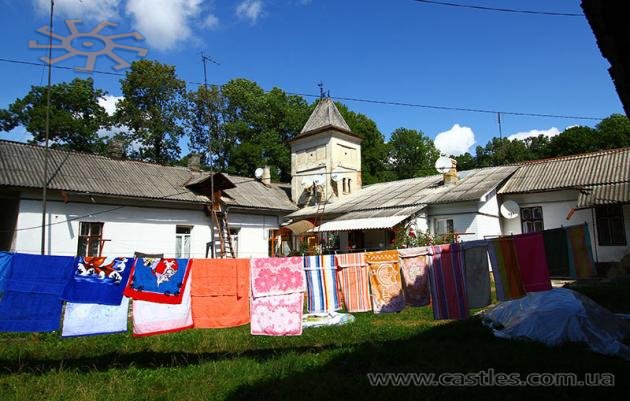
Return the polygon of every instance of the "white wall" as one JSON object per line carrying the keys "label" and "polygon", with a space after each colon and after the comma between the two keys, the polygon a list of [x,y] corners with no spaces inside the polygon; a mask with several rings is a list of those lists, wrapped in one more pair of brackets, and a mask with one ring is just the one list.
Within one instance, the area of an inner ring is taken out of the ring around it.
{"label": "white wall", "polygon": [[[165,257],[175,257],[175,234],[177,225],[191,226],[191,257],[206,258],[206,244],[211,241],[210,220],[202,210],[188,210],[126,206],[116,210],[117,206],[113,205],[69,203],[50,201],[47,207],[47,214],[50,224],[47,235],[47,253],[55,255],[75,255],[77,250],[79,229],[79,222],[103,222],[103,239],[112,240],[106,242],[103,249],[103,256],[130,256],[136,251],[147,253],[164,253]],[[265,232],[278,227],[277,217],[259,215],[236,214],[228,216],[231,227],[239,227],[239,257],[267,256],[267,236]],[[41,226],[41,201],[21,200],[20,205],[14,251],[26,253],[40,253],[41,232],[40,228],[28,229]]]}
{"label": "white wall", "polygon": [[448,204],[435,204],[430,206],[428,210],[428,219],[430,232],[435,233],[435,219],[452,219],[455,232],[464,234],[459,238],[463,241],[469,241],[479,239],[484,239],[485,236],[493,236],[501,234],[501,229],[500,220],[498,216],[498,208],[496,195],[494,191],[486,195],[483,201],[460,202]]}
{"label": "white wall", "polygon": [[[503,195],[501,201],[513,200],[518,203],[520,207],[541,206],[543,211],[543,219],[544,229],[550,229],[587,223],[589,227],[594,256],[598,262],[612,262],[620,260],[626,253],[630,252],[630,246],[596,246],[596,235],[592,209],[585,209],[577,210],[567,219],[571,209],[576,207],[578,194],[576,191],[555,191],[535,193]],[[504,235],[515,234],[520,234],[522,231],[520,217],[509,220],[501,218]],[[623,206],[627,242],[630,241],[630,205]]]}
{"label": "white wall", "polygon": [[259,215],[228,212],[228,219],[230,228],[239,228],[238,241],[238,257],[264,257],[268,256],[268,248],[269,230],[275,230],[279,228],[278,217],[269,215]]}

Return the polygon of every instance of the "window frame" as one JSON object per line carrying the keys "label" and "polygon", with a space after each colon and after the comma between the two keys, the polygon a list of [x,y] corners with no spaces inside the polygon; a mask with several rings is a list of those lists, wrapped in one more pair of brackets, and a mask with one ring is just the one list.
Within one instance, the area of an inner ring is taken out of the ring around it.
{"label": "window frame", "polygon": [[[190,258],[191,250],[192,232],[193,226],[185,225],[176,225],[175,236],[175,258],[181,258],[186,259]],[[189,230],[187,233],[177,232],[181,229]],[[188,249],[184,249],[186,243],[185,240],[186,236],[188,239],[187,243]]]}
{"label": "window frame", "polygon": [[[104,222],[79,221],[79,230],[77,248],[77,256],[90,257],[100,257],[102,253],[103,243],[103,238]],[[93,228],[99,226],[99,233],[96,235],[92,234]],[[95,241],[96,241],[96,254],[92,253],[92,248]],[[83,234],[85,225],[88,227],[87,234]]]}
{"label": "window frame", "polygon": [[[434,230],[433,230],[435,235],[443,235],[454,234],[455,232],[454,220],[451,216],[451,218],[435,218],[434,221]],[[446,231],[445,233],[438,232],[438,228],[440,224],[440,222],[444,222]],[[451,222],[450,225],[450,230],[452,231],[449,231],[449,221]]]}
{"label": "window frame", "polygon": [[[597,232],[597,244],[600,246],[627,246],[627,240],[625,222],[623,210],[623,205],[603,205],[595,207],[595,228]],[[613,224],[618,224],[620,229],[621,230],[613,230]],[[602,235],[604,227],[606,230],[606,235]],[[622,234],[617,238],[618,233]]]}
{"label": "window frame", "polygon": [[[521,230],[522,233],[540,232],[544,231],[544,216],[543,209],[542,205],[536,205],[532,206],[521,207],[519,211]],[[535,211],[540,210],[540,216],[535,216]],[[525,217],[526,211],[528,216],[529,217]],[[532,228],[525,229],[530,226]]]}

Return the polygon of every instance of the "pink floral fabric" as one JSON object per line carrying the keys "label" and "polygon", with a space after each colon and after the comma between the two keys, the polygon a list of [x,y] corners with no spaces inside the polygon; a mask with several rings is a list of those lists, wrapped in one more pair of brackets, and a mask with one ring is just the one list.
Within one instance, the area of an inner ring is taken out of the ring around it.
{"label": "pink floral fabric", "polygon": [[255,297],[286,294],[305,291],[305,281],[302,257],[289,257],[287,258],[267,258],[253,259],[251,263],[251,273],[252,295]]}
{"label": "pink floral fabric", "polygon": [[285,295],[279,295],[252,299],[251,306],[251,334],[256,335],[287,336],[302,335],[303,292]]}
{"label": "pink floral fabric", "polygon": [[279,336],[300,335],[302,331],[302,317],[304,301],[305,277],[302,257],[291,257],[287,258],[271,258],[251,259],[251,294],[250,303],[251,325],[251,335],[266,335]]}

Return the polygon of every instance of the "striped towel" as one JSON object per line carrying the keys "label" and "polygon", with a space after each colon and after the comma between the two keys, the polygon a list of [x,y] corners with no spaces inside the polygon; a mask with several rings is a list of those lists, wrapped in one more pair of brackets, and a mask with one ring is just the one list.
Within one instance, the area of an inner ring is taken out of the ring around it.
{"label": "striped towel", "polygon": [[526,292],[548,291],[552,288],[548,269],[544,243],[543,233],[539,232],[533,232],[514,236],[514,242],[517,254],[523,285]]}
{"label": "striped towel", "polygon": [[522,281],[521,275],[513,239],[512,236],[490,240],[488,244],[488,251],[492,267],[492,271],[495,282],[496,294],[499,301],[504,301],[519,298],[526,294]]}
{"label": "striped towel", "polygon": [[424,306],[430,304],[430,297],[428,281],[428,260],[427,256],[429,252],[429,247],[414,247],[416,248],[399,249],[399,253],[401,260],[401,269],[404,282],[403,287],[407,304],[413,306]]}
{"label": "striped towel", "polygon": [[431,255],[429,260],[430,266],[429,275],[431,291],[431,300],[434,317],[436,320],[445,319],[464,319],[468,318],[469,314],[463,263],[463,253],[460,244],[430,246]]}
{"label": "striped towel", "polygon": [[589,278],[597,275],[593,258],[590,235],[588,227],[585,223],[584,225],[573,226],[565,228],[568,241],[569,257],[569,265],[571,276],[575,278]]}
{"label": "striped towel", "polygon": [[373,309],[374,313],[400,312],[405,306],[405,301],[399,265],[399,258],[398,251],[392,250],[393,251],[370,252],[366,253],[366,260],[369,265],[369,273],[372,292]]}
{"label": "striped towel", "polygon": [[306,274],[307,294],[307,309],[309,313],[318,313],[335,311],[340,309],[340,304],[338,294],[335,259],[334,255],[320,255],[316,256],[304,256],[304,269]]}
{"label": "striped towel", "polygon": [[337,276],[339,281],[345,306],[348,313],[372,311],[369,287],[368,267],[365,258],[365,253],[353,253],[351,254],[340,254],[336,255],[336,259],[338,268]]}

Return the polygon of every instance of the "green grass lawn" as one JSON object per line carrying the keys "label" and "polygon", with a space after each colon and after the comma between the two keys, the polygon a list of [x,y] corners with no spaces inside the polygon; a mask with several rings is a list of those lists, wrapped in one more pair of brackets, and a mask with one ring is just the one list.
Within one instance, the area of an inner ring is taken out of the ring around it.
{"label": "green grass lawn", "polygon": [[598,399],[606,395],[623,394],[621,388],[531,387],[371,387],[366,376],[367,372],[476,372],[491,368],[498,372],[512,373],[551,372],[606,372],[614,374],[619,385],[625,385],[630,377],[630,364],[621,359],[594,354],[578,343],[552,349],[539,344],[497,339],[475,318],[460,322],[434,322],[430,308],[407,308],[399,314],[374,315],[370,313],[355,314],[357,320],[347,326],[307,329],[301,337],[257,337],[249,335],[249,326],[220,330],[191,330],[179,333],[136,339],[128,335],[116,335],[63,339],[54,334],[0,334],[0,400],[93,400],[126,399],[190,400],[194,399],[263,400],[267,399],[308,400],[350,399],[371,400],[407,399],[420,400],[442,399],[555,400]]}

